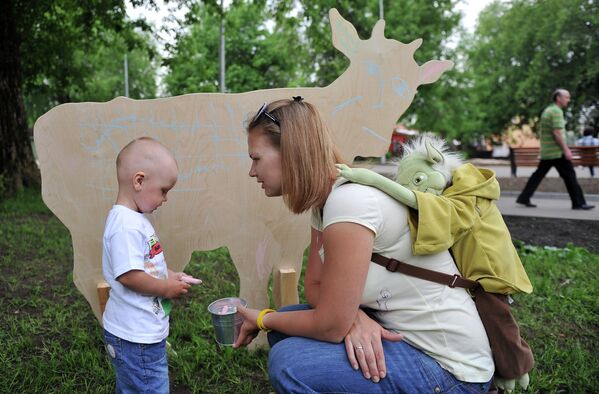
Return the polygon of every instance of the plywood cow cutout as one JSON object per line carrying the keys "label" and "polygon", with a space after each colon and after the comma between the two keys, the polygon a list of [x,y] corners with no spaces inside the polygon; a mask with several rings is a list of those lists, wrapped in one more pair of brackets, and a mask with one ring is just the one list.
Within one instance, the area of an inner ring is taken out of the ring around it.
{"label": "plywood cow cutout", "polygon": [[[178,162],[180,171],[178,183],[170,193],[168,203],[150,216],[161,239],[169,267],[177,271],[184,269],[194,250],[209,250],[227,245],[240,278],[240,294],[252,307],[261,308],[268,305],[267,287],[270,276],[274,272],[274,295],[280,305],[281,286],[278,273],[285,270],[300,272],[303,252],[309,242],[309,214],[296,216],[287,210],[281,198],[266,198],[256,182],[248,176],[250,166],[243,124],[263,103],[299,95],[316,105],[326,122],[341,153],[350,162],[356,156],[380,156],[386,152],[395,122],[411,103],[419,85],[435,82],[443,72],[453,67],[450,61],[430,61],[419,67],[412,56],[421,43],[421,39],[405,44],[384,37],[384,20],[378,21],[369,40],[361,40],[353,26],[334,9],[329,12],[334,46],[351,60],[349,68],[329,86],[322,88],[282,88],[235,94],[200,93],[168,98],[137,101],[120,97],[106,103],[71,103],[58,106],[39,118],[35,125],[34,133],[42,177],[43,200],[71,232],[74,251],[74,282],[89,302],[97,318],[101,317],[96,286],[103,281],[101,264],[102,238],[106,216],[116,197],[115,157],[122,147],[137,136],[150,136],[159,140],[173,152]],[[292,292],[297,296],[297,275],[292,281]]]}

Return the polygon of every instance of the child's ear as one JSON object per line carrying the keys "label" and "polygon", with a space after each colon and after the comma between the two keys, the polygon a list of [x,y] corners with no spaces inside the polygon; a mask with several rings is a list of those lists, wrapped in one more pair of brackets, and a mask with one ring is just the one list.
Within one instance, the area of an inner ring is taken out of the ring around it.
{"label": "child's ear", "polygon": [[141,190],[145,177],[145,173],[140,171],[140,172],[135,173],[134,177],[133,178],[133,184],[134,190],[139,191]]}

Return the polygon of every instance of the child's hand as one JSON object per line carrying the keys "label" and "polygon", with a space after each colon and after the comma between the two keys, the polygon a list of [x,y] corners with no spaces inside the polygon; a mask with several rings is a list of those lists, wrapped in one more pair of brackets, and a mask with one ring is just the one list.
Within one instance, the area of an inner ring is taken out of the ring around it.
{"label": "child's hand", "polygon": [[167,298],[171,299],[174,298],[178,298],[188,292],[188,289],[191,285],[179,279],[175,276],[169,276],[166,280],[166,290],[163,298]]}

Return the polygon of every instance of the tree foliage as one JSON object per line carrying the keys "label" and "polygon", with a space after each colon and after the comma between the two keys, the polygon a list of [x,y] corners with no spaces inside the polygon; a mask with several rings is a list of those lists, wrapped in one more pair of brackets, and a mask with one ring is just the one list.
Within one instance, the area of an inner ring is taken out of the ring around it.
{"label": "tree foliage", "polygon": [[[338,77],[349,65],[349,61],[332,46],[328,12],[329,8],[338,8],[341,14],[355,26],[359,36],[364,39],[369,38],[373,27],[380,16],[378,0],[347,0],[343,1],[321,0],[318,1],[302,1],[302,15],[306,29],[306,56],[302,60],[304,69],[309,70],[317,66],[310,83],[317,86],[326,86]],[[459,24],[460,16],[455,10],[456,0],[427,1],[423,0],[400,1],[384,1],[385,36],[406,43],[422,37],[424,43],[415,53],[415,60],[421,64],[432,59],[451,59],[452,53],[446,49],[445,42]],[[451,85],[450,78],[445,77],[431,86],[422,86],[402,120],[410,126],[426,130],[436,130],[447,133],[441,122],[448,109],[438,100]]]}
{"label": "tree foliage", "polygon": [[552,92],[560,86],[571,91],[573,100],[568,116],[570,129],[575,129],[579,122],[598,125],[597,111],[592,110],[599,104],[599,43],[599,2],[591,0],[515,0],[510,3],[494,2],[481,13],[475,37],[468,49],[467,65],[472,74],[472,103],[476,109],[474,127],[470,132],[478,131],[484,134],[498,133],[511,123],[524,124],[534,124],[545,106],[550,102]]}
{"label": "tree foliage", "polygon": [[129,97],[136,99],[152,98],[156,96],[157,90],[156,77],[158,66],[158,62],[156,50],[151,38],[148,33],[133,31],[128,32],[132,41],[128,45],[127,40],[120,34],[112,30],[105,30],[102,35],[93,45],[74,48],[71,59],[69,81],[65,84],[61,82],[64,70],[38,75],[34,80],[29,80],[24,92],[25,104],[30,126],[40,116],[56,105],[66,102],[107,101],[115,97],[125,95],[124,68],[124,57],[127,56],[128,72]]}
{"label": "tree foliage", "polygon": [[[141,96],[150,96],[154,94],[152,58],[154,51],[146,36],[136,31],[134,26],[147,27],[144,23],[135,23],[127,20],[124,0],[97,0],[82,2],[74,0],[38,0],[34,1],[6,0],[0,3],[0,93],[3,99],[0,115],[0,135],[2,142],[0,149],[0,196],[9,195],[25,186],[39,184],[39,174],[35,165],[28,127],[37,117],[54,105],[75,100],[105,100],[111,98],[118,89],[114,86],[123,84],[111,76],[116,72],[122,78],[122,66],[116,66],[127,48],[131,52],[131,71],[145,78],[130,78],[134,81],[132,92]],[[152,0],[133,0],[133,4],[153,3]]]}
{"label": "tree foliage", "polygon": [[[434,84],[422,86],[401,121],[411,127],[464,139],[469,136],[495,134],[514,124],[534,124],[554,89],[561,87],[571,90],[573,101],[567,114],[570,130],[584,124],[599,128],[599,21],[599,3],[595,0],[518,0],[492,2],[481,14],[477,28],[473,35],[463,34],[458,48],[448,45],[448,40],[459,28],[460,15],[455,6],[460,0],[384,0],[385,36],[405,43],[423,37],[423,44],[415,53],[416,61],[421,64],[431,59],[450,59],[458,65]],[[75,0],[0,1],[0,94],[3,98],[0,114],[0,196],[36,182],[36,172],[28,128],[37,117],[57,104],[74,101],[105,101],[124,93],[122,64],[124,54],[128,53],[130,94],[134,98],[148,98],[156,95],[157,52],[146,22],[127,20],[124,0],[93,0],[82,3]],[[328,10],[334,7],[355,26],[360,38],[368,38],[379,15],[379,0],[232,0],[223,13],[218,0],[165,0],[189,11],[178,27],[174,44],[167,46],[169,56],[163,63],[169,69],[164,81],[168,92],[173,95],[196,92],[215,92],[219,90],[219,23],[224,19],[226,43],[226,85],[228,93],[289,86],[327,86],[349,66],[349,61],[332,46]],[[131,0],[132,4],[155,7],[154,0]]]}
{"label": "tree foliage", "polygon": [[[233,2],[225,12],[226,62],[226,85],[228,91],[237,92],[266,88],[296,86],[326,86],[339,77],[348,66],[350,62],[332,46],[328,10],[336,7],[356,28],[360,37],[367,39],[379,17],[379,0],[334,0],[289,1],[239,0]],[[178,94],[201,91],[218,92],[218,55],[220,8],[211,1],[193,7],[181,28],[181,33],[166,62],[170,70],[166,80],[168,92]],[[456,0],[412,0],[403,2],[385,1],[386,36],[406,43],[423,37],[423,45],[416,53],[416,59],[420,64],[432,59],[443,59],[454,54],[444,50],[444,43],[458,25],[460,16],[454,9]],[[444,106],[438,98],[445,96],[452,85],[449,79],[443,79],[431,87],[423,86],[405,117],[410,124],[428,130],[439,129],[446,113],[453,113],[449,104]]]}
{"label": "tree foliage", "polygon": [[[270,5],[265,1],[233,1],[226,10],[225,17],[226,86],[228,92],[241,92],[259,89],[292,86],[299,84],[303,80],[299,62],[302,50],[297,32],[298,26],[293,17],[275,19],[278,13],[286,12],[285,2],[276,2]],[[170,48],[171,56],[164,61],[170,72],[165,79],[167,89],[172,95],[196,92],[215,92],[219,90],[219,48],[221,15],[219,7],[206,3],[193,5],[182,26],[182,33],[179,34],[175,45]]]}

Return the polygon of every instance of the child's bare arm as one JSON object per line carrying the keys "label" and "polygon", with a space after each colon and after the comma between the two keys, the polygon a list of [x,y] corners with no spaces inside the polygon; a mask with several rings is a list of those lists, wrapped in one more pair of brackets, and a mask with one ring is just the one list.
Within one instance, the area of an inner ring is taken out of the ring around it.
{"label": "child's bare arm", "polygon": [[190,285],[184,281],[177,279],[175,275],[171,275],[165,280],[155,278],[143,271],[139,270],[133,270],[125,273],[118,277],[117,280],[126,287],[136,292],[143,294],[163,297],[164,298],[177,298],[187,293]]}

